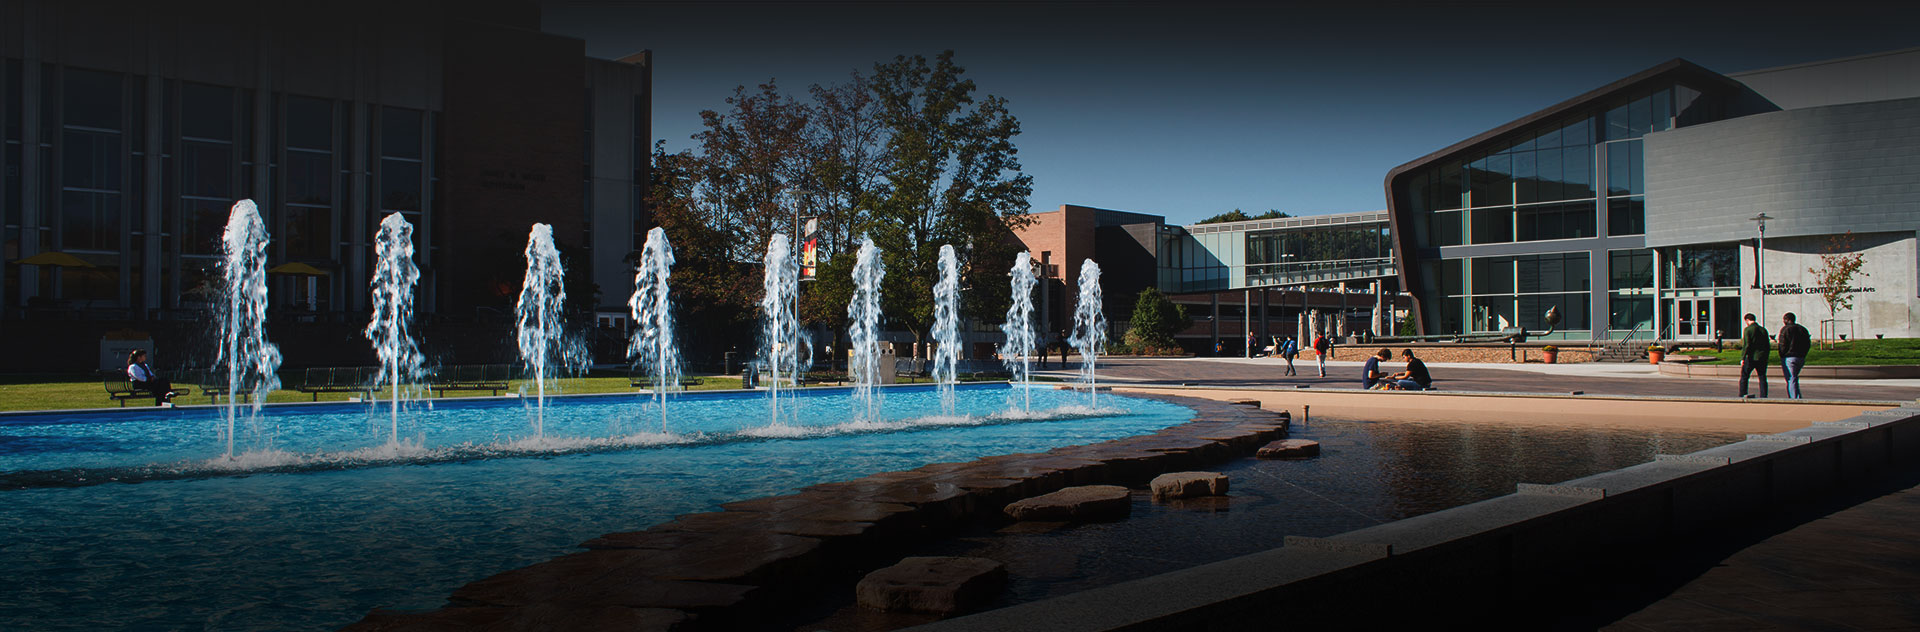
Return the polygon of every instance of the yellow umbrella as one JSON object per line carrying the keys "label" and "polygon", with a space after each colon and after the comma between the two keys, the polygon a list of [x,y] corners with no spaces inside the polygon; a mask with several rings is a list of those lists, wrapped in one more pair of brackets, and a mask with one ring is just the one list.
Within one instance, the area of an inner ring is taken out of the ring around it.
{"label": "yellow umbrella", "polygon": [[269,269],[265,272],[269,274],[314,276],[325,276],[330,274],[326,271],[302,262],[289,262]]}
{"label": "yellow umbrella", "polygon": [[96,268],[96,266],[73,255],[63,252],[52,251],[41,253],[25,258],[13,262],[22,265],[51,266],[61,267]]}

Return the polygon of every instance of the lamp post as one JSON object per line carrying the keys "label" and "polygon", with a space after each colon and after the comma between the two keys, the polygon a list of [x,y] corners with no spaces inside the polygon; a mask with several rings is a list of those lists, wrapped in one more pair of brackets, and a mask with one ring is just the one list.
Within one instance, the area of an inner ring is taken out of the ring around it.
{"label": "lamp post", "polygon": [[1773,219],[1763,212],[1749,219],[1756,222],[1758,227],[1758,234],[1755,257],[1756,258],[1754,287],[1759,291],[1759,305],[1758,322],[1766,323],[1764,274],[1763,261],[1765,228],[1767,220]]}

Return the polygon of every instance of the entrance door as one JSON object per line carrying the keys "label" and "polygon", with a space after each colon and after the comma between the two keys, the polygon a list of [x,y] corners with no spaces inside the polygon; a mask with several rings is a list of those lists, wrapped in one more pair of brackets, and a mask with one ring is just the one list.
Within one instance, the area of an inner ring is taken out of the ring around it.
{"label": "entrance door", "polygon": [[1713,335],[1713,300],[1709,298],[1680,298],[1675,300],[1675,338],[1685,340],[1702,340],[1711,339]]}

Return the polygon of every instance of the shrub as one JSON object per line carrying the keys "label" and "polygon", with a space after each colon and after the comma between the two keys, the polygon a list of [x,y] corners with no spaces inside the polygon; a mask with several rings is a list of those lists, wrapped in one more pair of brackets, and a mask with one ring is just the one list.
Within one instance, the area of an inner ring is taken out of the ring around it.
{"label": "shrub", "polygon": [[1138,355],[1163,355],[1180,352],[1173,339],[1174,335],[1192,326],[1192,319],[1183,306],[1172,303],[1155,288],[1149,287],[1139,293],[1132,315],[1130,328],[1123,336],[1124,344]]}

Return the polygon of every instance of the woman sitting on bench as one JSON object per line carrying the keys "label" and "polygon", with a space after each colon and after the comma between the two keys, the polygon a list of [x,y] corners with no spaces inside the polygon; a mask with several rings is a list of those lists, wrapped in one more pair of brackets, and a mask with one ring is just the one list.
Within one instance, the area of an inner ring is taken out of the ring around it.
{"label": "woman sitting on bench", "polygon": [[172,401],[175,394],[170,383],[156,375],[147,363],[145,350],[135,350],[130,355],[128,361],[127,374],[132,390],[151,392],[155,398],[155,406]]}

